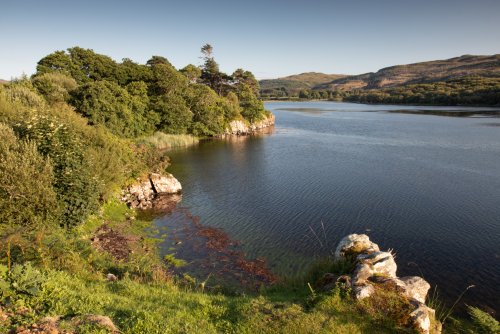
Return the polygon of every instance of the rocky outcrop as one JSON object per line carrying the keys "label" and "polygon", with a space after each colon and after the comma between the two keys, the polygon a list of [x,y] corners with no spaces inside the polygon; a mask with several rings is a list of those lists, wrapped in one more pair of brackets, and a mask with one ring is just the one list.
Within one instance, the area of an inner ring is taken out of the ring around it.
{"label": "rocky outcrop", "polygon": [[361,235],[356,234],[352,234],[343,238],[339,243],[336,249],[335,254],[335,259],[340,259],[358,255],[363,253],[366,254],[377,252],[380,250],[377,244],[370,241],[368,236],[363,234]]}
{"label": "rocky outcrop", "polygon": [[[144,209],[153,209],[151,208],[161,209],[161,205],[155,204],[155,199],[162,197],[161,198],[161,203],[166,203],[170,206],[172,202],[177,203],[180,199],[180,195],[177,195],[181,192],[182,187],[179,181],[175,177],[168,173],[162,174],[153,173],[145,180],[138,180],[138,182],[131,185],[122,193],[122,201],[123,201],[133,208]],[[175,195],[171,201],[164,195]]]}
{"label": "rocky outcrop", "polygon": [[[335,252],[335,256],[337,260],[355,261],[355,269],[352,275],[351,282],[351,287],[355,298],[359,300],[371,297],[375,293],[378,286],[389,287],[403,297],[407,299],[412,310],[409,316],[412,325],[420,332],[426,334],[441,332],[439,324],[435,319],[435,311],[424,304],[431,285],[421,277],[413,276],[398,278],[396,274],[397,270],[397,266],[393,255],[391,251],[385,252],[380,250],[378,245],[370,241],[367,235],[352,234],[343,238],[339,243]],[[432,328],[432,323],[438,324]]]}
{"label": "rocky outcrop", "polygon": [[247,135],[258,132],[260,130],[273,126],[275,122],[275,115],[271,114],[262,120],[256,122],[250,123],[244,120],[234,120],[230,122],[228,127],[225,133],[227,135]]}

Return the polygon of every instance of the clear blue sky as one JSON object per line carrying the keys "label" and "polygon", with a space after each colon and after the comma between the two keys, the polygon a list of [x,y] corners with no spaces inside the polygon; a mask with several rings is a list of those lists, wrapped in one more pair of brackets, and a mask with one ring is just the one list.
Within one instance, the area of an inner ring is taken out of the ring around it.
{"label": "clear blue sky", "polygon": [[229,1],[221,0],[202,1],[186,0],[180,1],[124,0],[120,1],[102,0],[71,1],[47,0],[0,0],[0,78],[9,79],[23,73],[32,74],[39,59],[52,52],[74,46],[89,48],[118,60],[126,57],[143,64],[152,55],[164,55],[177,67],[182,67],[189,63],[200,64],[199,49],[205,42],[214,45],[214,54],[223,71],[230,72],[239,67],[251,70],[259,78],[269,78],[310,71],[353,74],[375,71],[386,66],[429,60],[448,58],[465,54],[500,54],[500,0],[310,0],[306,1],[284,0]]}

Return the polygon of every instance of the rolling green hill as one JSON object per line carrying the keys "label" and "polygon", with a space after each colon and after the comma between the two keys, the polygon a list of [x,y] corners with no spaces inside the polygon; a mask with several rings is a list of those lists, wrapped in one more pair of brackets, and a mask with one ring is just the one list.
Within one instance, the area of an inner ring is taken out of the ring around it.
{"label": "rolling green hill", "polygon": [[309,90],[319,85],[346,77],[346,75],[338,74],[328,74],[313,72],[306,72],[308,73],[303,73],[275,79],[262,80],[259,82],[262,94],[266,94],[270,95],[275,94],[283,94],[280,92],[287,92],[288,95],[297,95],[302,90]]}
{"label": "rolling green hill", "polygon": [[261,94],[262,98],[281,99],[324,99],[374,103],[391,103],[404,104],[408,103],[429,104],[449,104],[500,105],[500,54],[487,56],[465,55],[445,60],[439,60],[387,67],[375,72],[349,76],[350,75],[338,76],[328,81],[319,82],[326,79],[330,76],[319,73],[306,73],[273,80],[261,80]]}
{"label": "rolling green hill", "polygon": [[489,56],[480,56],[466,55],[445,60],[440,60],[410,64],[406,65],[400,65],[384,68],[374,73],[369,73],[342,78],[333,80],[327,83],[316,85],[313,89],[320,90],[324,89],[331,90],[371,89],[395,87],[413,84],[431,83],[456,79],[470,76],[493,77],[500,77],[500,54]]}

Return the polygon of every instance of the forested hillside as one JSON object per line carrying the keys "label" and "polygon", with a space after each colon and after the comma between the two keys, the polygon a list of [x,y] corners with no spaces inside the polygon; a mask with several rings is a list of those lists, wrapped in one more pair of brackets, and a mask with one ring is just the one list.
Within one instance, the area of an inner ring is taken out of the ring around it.
{"label": "forested hillside", "polygon": [[[342,100],[355,102],[376,103],[407,104],[415,103],[422,104],[454,105],[458,104],[471,105],[500,105],[500,55],[484,56],[467,55],[450,59],[395,66],[384,68],[376,72],[338,78],[310,86],[309,82],[305,80],[293,81],[294,89],[280,79],[261,81],[262,85],[261,94],[262,98],[279,99],[315,99]],[[271,83],[275,83],[272,89],[263,89]]]}

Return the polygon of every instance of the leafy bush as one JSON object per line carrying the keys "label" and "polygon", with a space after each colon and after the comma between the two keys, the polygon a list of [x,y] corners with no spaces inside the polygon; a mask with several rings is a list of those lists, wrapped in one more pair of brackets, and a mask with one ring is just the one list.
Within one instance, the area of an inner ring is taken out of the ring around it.
{"label": "leafy bush", "polygon": [[128,88],[138,95],[130,95],[127,89],[120,87],[117,83],[106,81],[96,81],[84,85],[75,90],[72,94],[71,104],[75,107],[77,111],[89,119],[91,124],[96,125],[100,124],[105,126],[115,135],[127,137],[136,137],[145,133],[152,132],[157,119],[147,111],[148,99],[141,91],[144,85],[135,84]]}
{"label": "leafy bush", "polygon": [[11,287],[16,293],[29,295],[34,296],[41,294],[42,285],[45,280],[41,272],[33,267],[30,262],[22,264],[15,264],[7,275],[7,279],[10,283]]}
{"label": "leafy bush", "polygon": [[38,95],[36,90],[33,86],[30,80],[26,78],[21,78],[23,79],[16,80],[8,84],[2,86],[2,94],[5,99],[10,102],[19,103],[26,107],[40,109],[45,107],[45,102],[43,98],[39,95]]}
{"label": "leafy bush", "polygon": [[66,123],[50,114],[37,114],[18,124],[14,127],[20,137],[36,142],[40,153],[50,158],[53,164],[55,177],[54,188],[57,194],[58,200],[62,205],[64,225],[72,226],[78,224],[89,214],[98,208],[101,183],[95,176],[89,157],[86,151],[86,143],[73,132]]}
{"label": "leafy bush", "polygon": [[76,81],[71,77],[67,75],[60,73],[55,72],[51,73],[47,73],[34,77],[32,81],[34,86],[37,90],[45,99],[49,104],[64,102],[68,101],[70,96],[70,92],[74,90],[77,86]]}
{"label": "leafy bush", "polygon": [[58,221],[60,210],[53,187],[54,177],[52,170],[53,166],[50,160],[39,153],[34,141],[19,141],[11,128],[0,122],[0,232],[8,228],[38,228]]}

